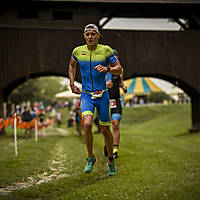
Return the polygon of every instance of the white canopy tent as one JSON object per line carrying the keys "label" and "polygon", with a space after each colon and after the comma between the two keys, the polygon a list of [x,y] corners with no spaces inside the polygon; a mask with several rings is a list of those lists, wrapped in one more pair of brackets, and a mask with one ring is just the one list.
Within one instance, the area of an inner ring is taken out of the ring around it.
{"label": "white canopy tent", "polygon": [[81,96],[79,95],[74,93],[73,94],[71,90],[67,91],[66,91],[58,93],[54,96],[57,98],[78,98]]}
{"label": "white canopy tent", "polygon": [[[71,89],[68,90],[63,92],[61,92],[56,94],[55,97],[58,98],[79,98],[80,96],[80,95],[72,93]],[[68,78],[64,79],[62,83],[64,85],[68,85],[69,87],[70,82]],[[82,84],[78,83],[80,82],[75,81],[74,84],[80,89],[82,89]]]}

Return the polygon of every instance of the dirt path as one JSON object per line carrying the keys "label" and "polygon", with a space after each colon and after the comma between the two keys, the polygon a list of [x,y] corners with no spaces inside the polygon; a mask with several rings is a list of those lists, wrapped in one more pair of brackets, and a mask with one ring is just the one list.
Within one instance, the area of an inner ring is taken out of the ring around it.
{"label": "dirt path", "polygon": [[[70,175],[65,173],[66,169],[65,164],[64,164],[67,158],[67,154],[64,151],[64,145],[61,140],[60,142],[58,142],[52,150],[51,153],[52,156],[50,158],[48,162],[48,168],[46,172],[41,173],[37,175],[28,177],[26,181],[25,182],[21,182],[15,183],[11,186],[8,186],[4,188],[0,188],[0,195],[5,195],[15,190],[18,190],[24,188],[32,187],[33,185],[37,185],[48,182],[60,179],[60,178],[69,177],[69,176]],[[64,136],[68,135],[65,130],[59,129],[60,133]],[[51,133],[47,133],[49,134],[45,134],[45,136],[51,135]]]}

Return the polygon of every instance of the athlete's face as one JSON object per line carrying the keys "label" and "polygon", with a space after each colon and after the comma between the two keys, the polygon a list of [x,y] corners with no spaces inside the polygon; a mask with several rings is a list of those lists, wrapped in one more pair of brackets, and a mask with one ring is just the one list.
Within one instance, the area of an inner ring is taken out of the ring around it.
{"label": "athlete's face", "polygon": [[96,31],[90,30],[91,31],[86,31],[84,34],[84,38],[86,42],[87,45],[90,46],[94,46],[98,44],[98,41],[100,37],[100,33],[99,35]]}

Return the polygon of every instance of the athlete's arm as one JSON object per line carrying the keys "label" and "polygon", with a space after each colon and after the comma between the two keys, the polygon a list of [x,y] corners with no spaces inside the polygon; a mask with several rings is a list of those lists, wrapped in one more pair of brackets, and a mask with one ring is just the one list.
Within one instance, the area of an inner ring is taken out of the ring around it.
{"label": "athlete's arm", "polygon": [[106,80],[106,84],[107,88],[112,88],[113,86],[112,78],[112,74],[108,73],[106,73],[105,80]]}
{"label": "athlete's arm", "polygon": [[95,67],[93,68],[96,69],[97,69],[99,73],[100,72],[108,72],[114,75],[119,75],[123,73],[123,69],[118,59],[115,63],[112,64],[111,63],[109,67],[101,66],[103,65],[98,65]]}
{"label": "athlete's arm", "polygon": [[76,61],[71,57],[69,65],[69,74],[70,86],[73,93],[77,94],[81,94],[81,93],[80,89],[76,86],[74,84],[75,79],[75,75],[76,65],[77,61]]}
{"label": "athlete's arm", "polygon": [[127,87],[124,82],[123,79],[123,74],[124,73],[120,74],[120,84],[119,85],[122,89],[125,94],[127,91]]}
{"label": "athlete's arm", "polygon": [[111,64],[110,65],[110,69],[109,73],[113,74],[114,75],[118,75],[123,74],[123,70],[124,71],[118,59],[115,63]]}

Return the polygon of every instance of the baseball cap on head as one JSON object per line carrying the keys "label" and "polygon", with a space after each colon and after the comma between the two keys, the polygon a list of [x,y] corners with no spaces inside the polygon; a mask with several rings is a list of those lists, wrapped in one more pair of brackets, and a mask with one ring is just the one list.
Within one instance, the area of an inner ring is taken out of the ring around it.
{"label": "baseball cap on head", "polygon": [[87,25],[86,25],[84,29],[84,33],[87,31],[94,31],[98,33],[99,35],[100,33],[98,27],[94,24],[89,24]]}

